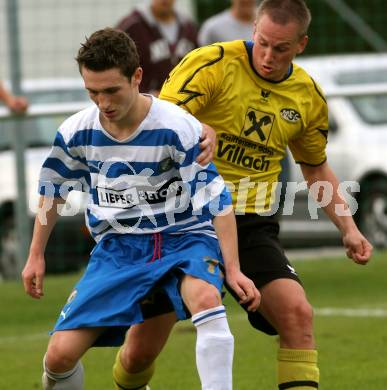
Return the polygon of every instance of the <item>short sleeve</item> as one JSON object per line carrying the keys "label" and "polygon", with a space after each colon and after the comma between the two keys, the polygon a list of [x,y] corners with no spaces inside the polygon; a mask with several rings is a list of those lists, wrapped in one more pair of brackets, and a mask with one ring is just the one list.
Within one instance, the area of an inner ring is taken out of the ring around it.
{"label": "short sleeve", "polygon": [[71,147],[71,142],[66,142],[61,131],[57,131],[53,146],[48,156],[44,162],[40,173],[39,184],[39,194],[50,197],[60,197],[65,198],[69,191],[74,190],[86,192],[90,189],[90,172],[85,160],[78,152],[79,148],[75,147]]}
{"label": "short sleeve", "polygon": [[316,166],[320,165],[326,161],[326,147],[328,135],[328,109],[327,104],[322,92],[317,84],[313,80],[313,89],[311,93],[311,97],[304,103],[306,106],[306,119],[304,125],[304,129],[299,137],[290,141],[289,143],[289,147],[296,162]]}

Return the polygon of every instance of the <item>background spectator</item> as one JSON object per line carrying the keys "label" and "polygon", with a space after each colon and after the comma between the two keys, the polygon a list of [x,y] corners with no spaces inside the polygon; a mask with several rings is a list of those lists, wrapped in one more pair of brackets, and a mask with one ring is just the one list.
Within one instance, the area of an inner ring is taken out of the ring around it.
{"label": "background spectator", "polygon": [[4,103],[7,107],[15,113],[23,113],[27,110],[28,106],[28,102],[26,98],[22,96],[15,96],[5,88],[3,84],[0,81],[0,101]]}
{"label": "background spectator", "polygon": [[238,39],[252,39],[252,28],[254,21],[257,4],[257,0],[232,0],[232,4],[231,7],[211,17],[204,22],[199,32],[198,40],[201,47],[215,42],[230,41]]}
{"label": "background spectator", "polygon": [[175,0],[151,0],[146,6],[136,9],[131,13],[120,21],[117,27],[129,34],[136,44],[139,52],[141,65],[144,71],[144,74],[140,88],[140,92],[149,92],[157,96],[164,81],[172,69],[184,56],[188,52],[197,47],[197,28],[194,22],[186,17],[178,13],[174,8]]}

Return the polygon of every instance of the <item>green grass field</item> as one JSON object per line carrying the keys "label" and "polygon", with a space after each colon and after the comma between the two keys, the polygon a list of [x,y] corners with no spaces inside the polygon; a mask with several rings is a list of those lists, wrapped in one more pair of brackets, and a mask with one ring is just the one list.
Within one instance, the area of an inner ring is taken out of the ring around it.
{"label": "green grass field", "polygon": [[[387,390],[387,252],[375,253],[372,263],[365,267],[357,266],[344,257],[309,261],[294,261],[294,265],[303,279],[309,298],[315,309],[315,319],[316,337],[318,345],[321,376],[321,390]],[[47,277],[45,284],[45,298],[39,302],[31,299],[24,294],[21,283],[13,282],[0,283],[0,390],[27,390],[40,389],[41,363],[48,339],[47,333],[53,324],[58,313],[79,275]],[[234,380],[234,390],[276,390],[275,359],[278,339],[256,333],[250,328],[242,310],[227,298],[229,321],[235,337]],[[156,374],[151,384],[153,390],[196,390],[200,388],[195,366],[194,355],[195,333],[189,321],[177,325],[165,349],[159,359]],[[86,390],[112,390],[111,367],[117,349],[91,349],[83,360],[86,371]]]}

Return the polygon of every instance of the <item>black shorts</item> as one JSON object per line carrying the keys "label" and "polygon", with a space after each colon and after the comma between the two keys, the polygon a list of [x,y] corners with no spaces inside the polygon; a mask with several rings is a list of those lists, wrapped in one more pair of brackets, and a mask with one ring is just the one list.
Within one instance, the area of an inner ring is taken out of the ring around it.
{"label": "black shorts", "polygon": [[[279,230],[279,224],[276,216],[260,216],[256,214],[236,215],[238,232],[239,258],[242,272],[248,277],[253,280],[258,289],[273,280],[281,278],[293,279],[301,284],[301,282],[286,256],[278,238]],[[258,311],[253,313],[248,313],[249,321],[255,328],[272,335],[278,333]]]}
{"label": "black shorts", "polygon": [[[256,214],[236,215],[238,231],[238,240],[240,264],[242,272],[248,277],[253,280],[258,289],[273,280],[281,278],[285,278],[292,279],[302,284],[286,256],[278,238],[279,228],[279,224],[276,216],[260,216]],[[156,288],[147,300],[142,303],[143,314],[145,319],[173,311],[174,309],[166,294],[160,289]],[[268,334],[273,335],[278,333],[267,320],[258,312],[252,313],[248,312],[248,318],[253,327]],[[239,300],[231,289],[225,286],[238,302]]]}
{"label": "black shorts", "polygon": [[174,311],[175,309],[166,292],[161,286],[164,280],[162,280],[156,284],[147,296],[147,297],[140,302],[141,309],[144,320],[151,318]]}

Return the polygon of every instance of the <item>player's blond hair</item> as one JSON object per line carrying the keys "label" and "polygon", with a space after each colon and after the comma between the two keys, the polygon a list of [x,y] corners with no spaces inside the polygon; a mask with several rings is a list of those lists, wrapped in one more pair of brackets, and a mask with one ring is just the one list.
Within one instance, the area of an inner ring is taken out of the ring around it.
{"label": "player's blond hair", "polygon": [[264,0],[258,5],[256,20],[258,21],[264,14],[268,15],[273,22],[283,25],[293,21],[297,22],[300,27],[300,36],[307,35],[308,30],[312,17],[309,9],[303,0]]}

